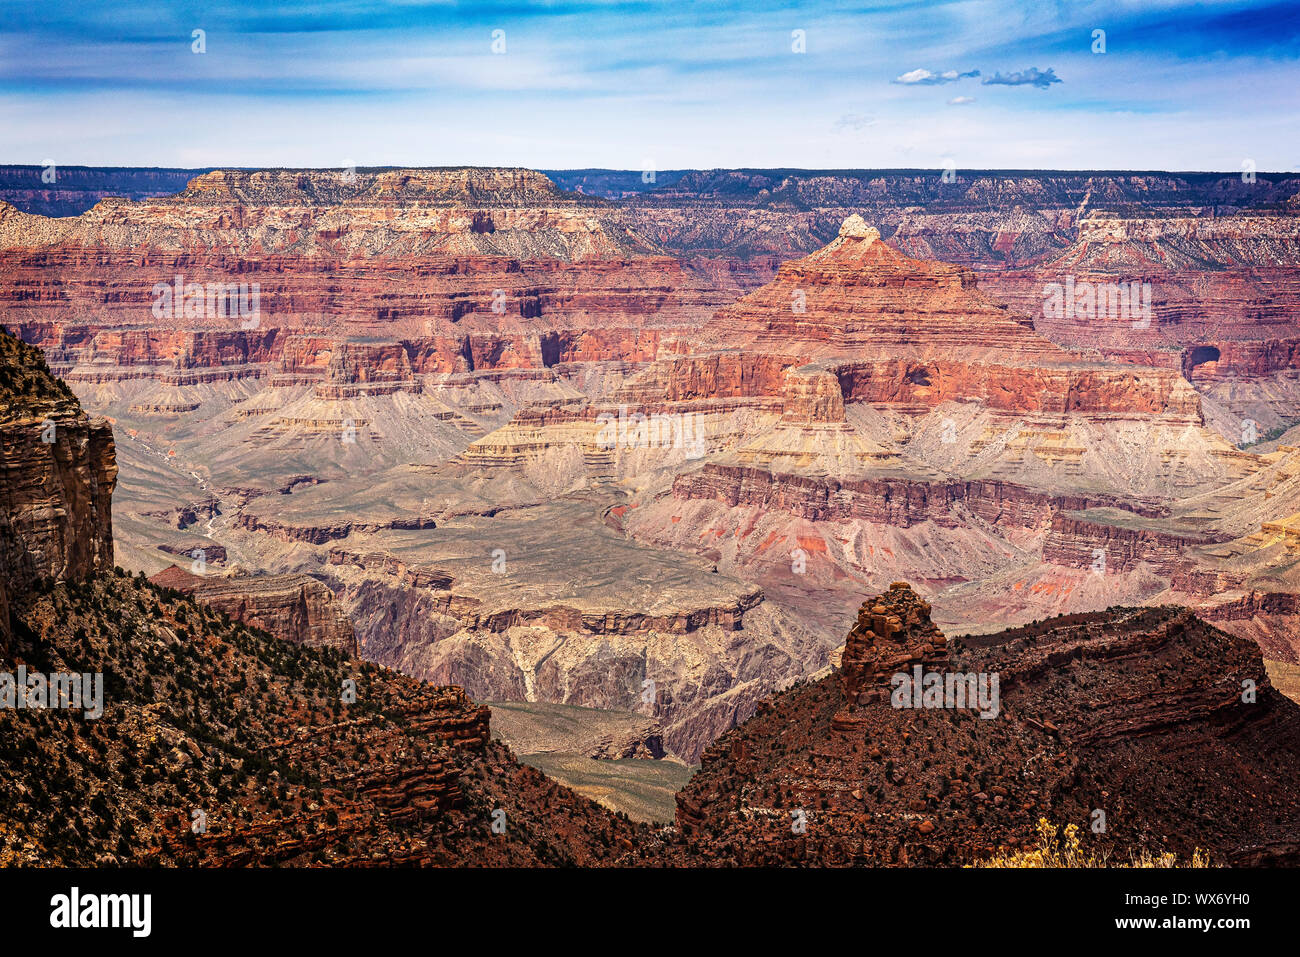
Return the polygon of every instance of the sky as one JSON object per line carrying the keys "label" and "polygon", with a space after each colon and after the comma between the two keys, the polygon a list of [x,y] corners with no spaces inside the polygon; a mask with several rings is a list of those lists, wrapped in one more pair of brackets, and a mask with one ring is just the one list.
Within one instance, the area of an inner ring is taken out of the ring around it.
{"label": "sky", "polygon": [[1300,3],[989,1],[985,0],[773,3],[756,0],[709,2],[450,2],[339,0],[276,3],[100,2],[58,3],[0,0],[0,162],[55,165],[305,167],[499,165],[552,169],[596,167],[641,170],[736,167],[1005,169],[1300,170]]}

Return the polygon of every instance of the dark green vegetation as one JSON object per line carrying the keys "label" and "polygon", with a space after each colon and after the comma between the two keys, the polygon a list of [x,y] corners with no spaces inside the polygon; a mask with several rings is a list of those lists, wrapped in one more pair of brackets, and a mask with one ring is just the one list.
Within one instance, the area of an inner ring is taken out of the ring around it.
{"label": "dark green vegetation", "polygon": [[[487,740],[486,713],[456,689],[437,688],[328,650],[286,643],[120,571],[83,585],[61,585],[29,595],[13,615],[13,638],[0,652],[0,671],[99,672],[104,676],[104,714],[94,721],[78,710],[0,709],[0,864],[358,864],[587,864],[631,847],[638,828],[512,761],[503,747]],[[344,681],[356,681],[356,703],[343,703]],[[504,810],[505,833],[492,831],[493,814]]]}

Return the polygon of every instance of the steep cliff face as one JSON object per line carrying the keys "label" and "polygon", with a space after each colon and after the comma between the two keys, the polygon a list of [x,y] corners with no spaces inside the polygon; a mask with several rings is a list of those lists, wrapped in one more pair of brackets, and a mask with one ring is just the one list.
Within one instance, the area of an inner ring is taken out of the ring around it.
{"label": "steep cliff face", "polygon": [[1016,484],[994,480],[938,482],[915,481],[904,478],[843,479],[774,473],[761,469],[709,464],[702,469],[680,476],[673,485],[673,498],[679,501],[714,500],[731,507],[746,506],[784,512],[815,521],[841,521],[857,519],[901,529],[925,522],[954,527],[968,514],[1005,527],[1033,529],[1045,526],[1059,509],[1115,505],[1117,500],[1101,496],[1095,498],[1052,495]]}
{"label": "steep cliff face", "polygon": [[0,332],[0,592],[0,628],[8,633],[10,601],[39,581],[81,581],[112,566],[113,550],[111,496],[117,475],[112,430],[103,419],[89,419],[67,387],[50,376],[41,352],[13,338],[7,332]]}
{"label": "steep cliff face", "polygon": [[153,583],[188,594],[200,603],[247,624],[264,630],[280,639],[307,646],[335,648],[354,658],[359,652],[357,638],[347,615],[326,586],[306,575],[237,576],[227,577],[193,575],[174,565],[151,577]]}
{"label": "steep cliff face", "polygon": [[1096,564],[1099,553],[1105,556],[1106,570],[1112,573],[1132,570],[1140,563],[1145,563],[1161,573],[1173,576],[1189,563],[1182,553],[1190,546],[1228,540],[1226,536],[1216,536],[1189,532],[1178,534],[1142,527],[1133,519],[1126,525],[1059,512],[1053,515],[1051,529],[1043,545],[1043,560],[1064,567],[1087,568]]}

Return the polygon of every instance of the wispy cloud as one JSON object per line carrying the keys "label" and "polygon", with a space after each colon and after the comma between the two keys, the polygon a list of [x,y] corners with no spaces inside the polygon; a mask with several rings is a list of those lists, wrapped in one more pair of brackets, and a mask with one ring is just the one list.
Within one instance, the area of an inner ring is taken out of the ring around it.
{"label": "wispy cloud", "polygon": [[1005,74],[997,72],[992,76],[983,78],[982,83],[986,85],[1024,86],[1029,85],[1043,89],[1049,88],[1052,84],[1064,82],[1054,74],[1054,68],[1049,68],[1045,71],[1039,71],[1036,67],[1031,67],[1026,70]]}
{"label": "wispy cloud", "polygon": [[832,127],[836,131],[860,131],[876,124],[876,118],[868,115],[854,113],[841,116]]}
{"label": "wispy cloud", "polygon": [[980,70],[964,72],[949,70],[937,74],[925,69],[915,69],[897,77],[893,82],[897,84],[908,85],[939,85],[954,82],[964,78],[980,77]]}
{"label": "wispy cloud", "polygon": [[958,96],[948,100],[948,104],[956,106],[963,105],[967,105],[976,102],[976,98],[969,96]]}

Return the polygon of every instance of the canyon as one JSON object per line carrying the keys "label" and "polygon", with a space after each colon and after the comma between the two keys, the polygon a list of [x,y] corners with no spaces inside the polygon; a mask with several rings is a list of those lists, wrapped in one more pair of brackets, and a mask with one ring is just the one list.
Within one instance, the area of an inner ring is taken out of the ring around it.
{"label": "canyon", "polygon": [[[664,750],[689,764],[791,683],[831,668],[861,597],[905,579],[926,599],[945,634],[973,635],[1118,605],[1183,606],[1263,648],[1269,662],[1298,664],[1296,530],[1300,525],[1300,333],[1297,329],[1300,177],[1166,174],[963,172],[950,184],[931,171],[687,171],[630,189],[616,172],[503,169],[214,170],[68,174],[67,195],[39,190],[39,168],[9,168],[0,179],[0,317],[103,423],[67,440],[76,483],[116,485],[114,519],[91,547],[236,620],[306,644],[330,646],[480,699],[641,715],[660,725]],[[1045,315],[1045,288],[1138,282],[1151,286],[1151,316]],[[194,551],[205,554],[202,586],[185,578]],[[93,464],[111,441],[119,476]]]}
{"label": "canyon", "polygon": [[[640,828],[519,763],[489,732],[490,712],[455,686],[432,686],[355,658],[355,642],[321,642],[316,634],[293,633],[267,588],[251,588],[236,608],[223,583],[171,569],[158,585],[110,564],[114,449],[89,437],[104,424],[86,415],[70,392],[51,376],[40,352],[0,332],[5,461],[22,463],[0,475],[6,506],[0,670],[11,682],[14,675],[99,674],[105,682],[102,713],[89,719],[31,681],[0,712],[0,864],[7,866],[324,866],[591,864],[630,847]],[[69,443],[39,441],[44,414],[69,434]],[[558,814],[569,820],[561,837]]]}
{"label": "canyon", "polygon": [[[689,776],[664,768],[664,723],[652,714],[506,701],[485,707],[455,684],[420,679],[358,656],[344,634],[336,602],[294,576],[190,573],[173,564],[150,580],[109,563],[116,467],[113,445],[92,437],[104,428],[51,373],[40,351],[0,331],[0,437],[13,468],[0,473],[7,502],[0,675],[94,673],[106,678],[103,712],[91,718],[27,684],[22,707],[0,707],[0,860],[6,866],[264,867],[269,866],[888,866],[977,864],[1031,842],[1037,820],[1088,822],[1088,848],[1101,855],[1208,854],[1214,863],[1256,867],[1300,862],[1300,705],[1276,691],[1256,641],[1220,630],[1183,606],[1125,607],[1071,614],[986,634],[949,636],[933,621],[934,605],[901,580],[863,602],[828,667],[766,696],[701,749],[700,768]],[[489,631],[522,627],[625,636],[654,630],[674,638],[716,627],[740,640],[764,598],[749,592],[732,607],[715,595],[707,613],[682,614],[682,595],[639,598],[647,616],[633,621],[550,603],[529,616],[491,611],[492,588],[458,596],[462,562],[443,570],[406,563],[390,551],[375,557],[330,551],[337,566],[371,563]],[[793,416],[836,409],[825,390],[798,388]],[[1228,615],[1289,614],[1286,601],[1240,601]],[[656,810],[666,789],[678,787],[671,824]],[[51,421],[74,442],[40,440]],[[574,791],[547,775],[553,771],[582,781]],[[531,763],[518,760],[511,739],[528,749]],[[657,588],[659,568],[638,576]]]}

